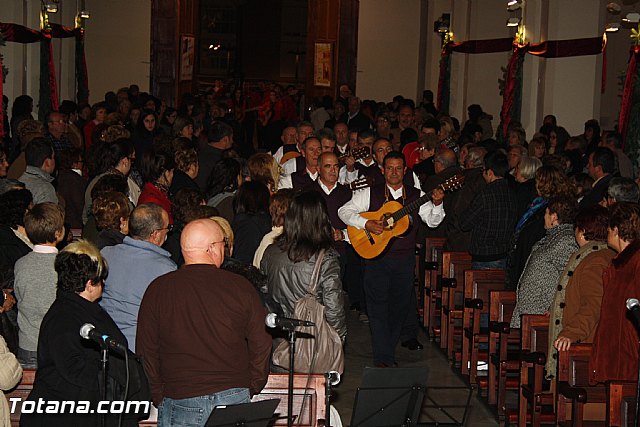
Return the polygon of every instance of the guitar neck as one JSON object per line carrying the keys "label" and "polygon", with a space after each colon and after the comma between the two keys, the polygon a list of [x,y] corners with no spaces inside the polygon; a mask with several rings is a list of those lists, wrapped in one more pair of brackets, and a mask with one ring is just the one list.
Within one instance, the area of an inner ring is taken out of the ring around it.
{"label": "guitar neck", "polygon": [[417,209],[426,202],[430,200],[433,191],[429,191],[429,192],[415,200],[409,203],[391,215],[394,221],[396,222],[405,216],[411,213]]}

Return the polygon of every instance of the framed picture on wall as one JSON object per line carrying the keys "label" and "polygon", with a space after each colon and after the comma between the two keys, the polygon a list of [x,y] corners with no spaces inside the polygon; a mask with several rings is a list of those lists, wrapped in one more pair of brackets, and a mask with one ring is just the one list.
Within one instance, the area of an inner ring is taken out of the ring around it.
{"label": "framed picture on wall", "polygon": [[314,60],[314,86],[331,87],[332,65],[332,43],[315,43]]}
{"label": "framed picture on wall", "polygon": [[192,35],[182,35],[180,39],[180,66],[179,81],[189,81],[193,80],[194,67],[195,61],[195,37]]}

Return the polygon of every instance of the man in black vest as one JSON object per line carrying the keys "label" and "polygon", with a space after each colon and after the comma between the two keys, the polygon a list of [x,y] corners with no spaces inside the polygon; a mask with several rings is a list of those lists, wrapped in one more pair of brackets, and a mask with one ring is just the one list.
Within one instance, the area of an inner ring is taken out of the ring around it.
{"label": "man in black vest", "polygon": [[321,143],[319,139],[314,136],[306,138],[302,145],[302,155],[294,160],[302,159],[301,164],[303,167],[298,169],[289,175],[281,175],[278,188],[292,188],[296,190],[301,190],[316,180],[318,175],[318,159],[322,151]]}
{"label": "man in black vest", "polygon": [[[410,297],[413,290],[415,263],[415,250],[417,223],[421,218],[429,227],[435,227],[441,223],[445,215],[442,205],[444,195],[441,190],[434,190],[432,200],[422,205],[419,210],[410,214],[413,224],[402,238],[393,239],[384,253],[375,259],[365,261],[364,286],[371,331],[374,363],[377,367],[389,367],[395,365],[395,349],[400,339],[401,330],[410,309]],[[345,224],[380,235],[385,229],[382,220],[368,220],[359,214],[368,211],[376,211],[387,201],[397,201],[405,206],[423,195],[421,191],[411,186],[402,185],[407,166],[401,152],[393,151],[386,155],[383,161],[385,182],[375,186],[355,193],[350,201],[338,210],[338,214]]]}

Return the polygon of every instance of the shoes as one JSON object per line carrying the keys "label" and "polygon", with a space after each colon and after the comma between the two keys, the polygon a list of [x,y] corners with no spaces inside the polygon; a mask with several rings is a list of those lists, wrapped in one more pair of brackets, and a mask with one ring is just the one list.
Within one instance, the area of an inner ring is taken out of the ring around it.
{"label": "shoes", "polygon": [[364,323],[369,323],[368,315],[362,312],[359,315],[359,321],[363,322]]}
{"label": "shoes", "polygon": [[424,348],[423,344],[418,341],[418,340],[414,338],[409,340],[401,342],[401,346],[406,348],[411,351],[420,350],[424,349]]}

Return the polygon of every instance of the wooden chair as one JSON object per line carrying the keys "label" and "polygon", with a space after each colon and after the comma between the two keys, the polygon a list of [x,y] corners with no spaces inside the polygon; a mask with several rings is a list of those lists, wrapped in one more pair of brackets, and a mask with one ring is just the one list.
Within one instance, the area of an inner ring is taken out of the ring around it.
{"label": "wooden chair", "polygon": [[442,270],[442,255],[446,238],[426,238],[425,249],[425,274],[423,308],[423,325],[430,339],[433,340],[440,334],[440,329],[436,324],[436,319],[439,314],[438,303],[441,299],[440,277]]}
{"label": "wooden chair", "polygon": [[[477,384],[477,366],[479,359],[479,343],[487,344],[489,339],[488,327],[481,328],[481,316],[489,317],[489,293],[493,290],[503,290],[505,278],[504,270],[495,270],[469,270],[465,271],[464,293],[463,332],[464,333],[462,347],[461,369],[462,375],[468,375],[470,384]],[[489,362],[486,356],[482,360]]]}
{"label": "wooden chair", "polygon": [[[529,421],[533,427],[539,427],[543,419],[543,405],[553,405],[553,393],[543,389],[544,367],[546,363],[546,354],[548,349],[549,317],[544,315],[538,315],[524,314],[521,321],[521,354],[520,377],[520,390],[518,423],[519,427],[526,427]],[[552,413],[544,413],[545,422],[554,422],[556,416]],[[534,372],[530,377],[530,370]],[[528,411],[531,406],[531,412]]]}
{"label": "wooden chair", "polygon": [[[294,414],[300,414],[300,419],[294,420],[295,426],[312,427],[318,427],[324,424],[326,411],[325,402],[325,376],[316,374],[310,376],[305,374],[295,374],[294,379],[294,402],[293,406]],[[252,401],[257,401],[277,398],[281,401],[275,413],[286,417],[288,398],[288,374],[270,374],[266,385],[260,394],[253,396]],[[35,376],[35,370],[24,370],[21,382],[10,392],[5,395],[8,403],[10,398],[19,398],[23,400],[28,396],[32,389]],[[11,426],[19,427],[20,412],[11,413]],[[140,427],[149,427],[156,426],[158,422],[146,420],[139,423]],[[287,426],[286,418],[275,421],[275,426]]]}
{"label": "wooden chair", "polygon": [[[455,328],[456,320],[462,320],[463,310],[462,306],[463,298],[464,271],[471,268],[471,257],[468,253],[460,252],[447,252],[443,252],[442,293],[441,336],[440,346],[446,353],[449,359],[455,363],[454,336],[461,336],[462,327]],[[460,301],[460,305],[455,304],[458,299]]]}
{"label": "wooden chair", "polygon": [[589,360],[591,356],[592,344],[572,344],[569,350],[558,352],[557,401],[557,424],[562,425],[572,425],[578,427],[585,425],[584,418],[584,405],[588,403],[606,403],[607,397],[606,385],[600,384],[593,386],[589,384]]}
{"label": "wooden chair", "polygon": [[636,394],[637,382],[610,381],[607,385],[608,392],[607,409],[607,426],[616,427],[625,427],[633,424],[635,414]]}
{"label": "wooden chair", "polygon": [[[507,389],[517,390],[519,385],[519,378],[507,375],[511,372],[519,372],[519,364],[520,329],[511,329],[509,325],[516,302],[516,293],[512,291],[490,291],[489,335],[489,366],[488,379],[486,384],[488,401],[489,405],[496,405],[499,417],[504,416],[506,409],[506,393]],[[518,346],[517,350],[513,352],[509,351],[509,346]],[[479,387],[484,388],[483,381],[479,380]]]}

